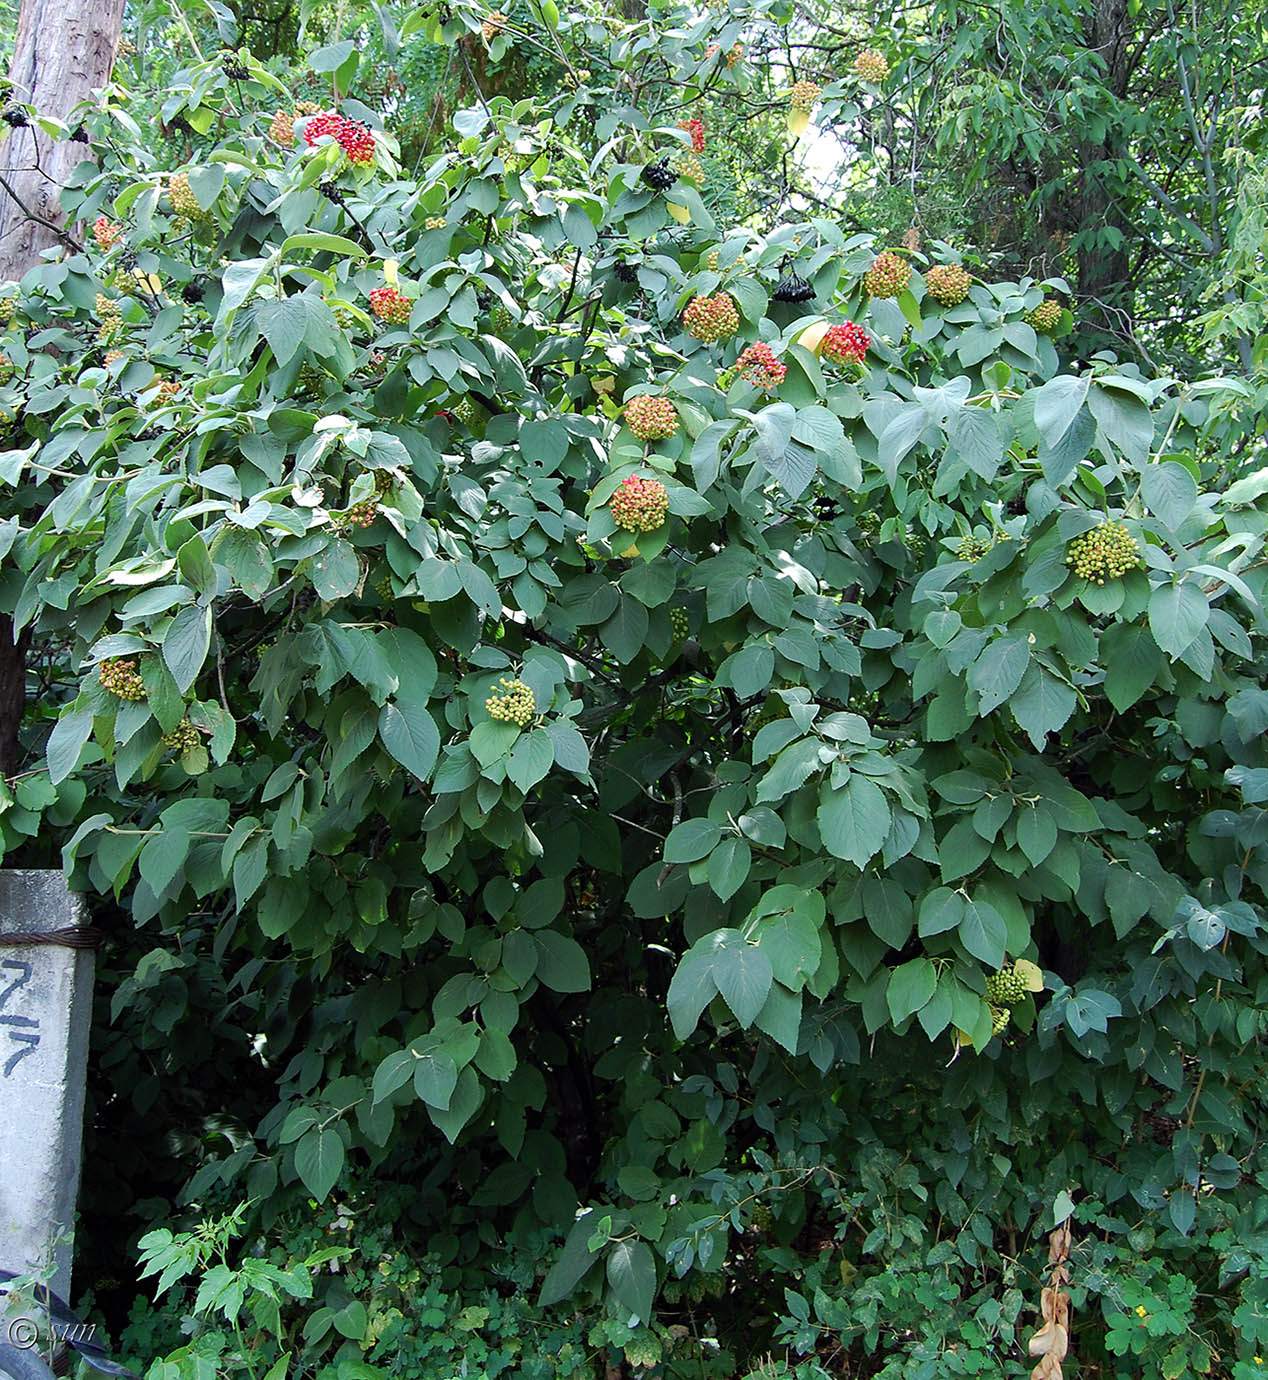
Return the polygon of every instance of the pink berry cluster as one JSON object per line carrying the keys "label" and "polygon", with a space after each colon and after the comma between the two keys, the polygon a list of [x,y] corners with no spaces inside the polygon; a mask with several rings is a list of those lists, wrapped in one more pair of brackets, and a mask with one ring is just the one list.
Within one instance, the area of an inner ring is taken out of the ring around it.
{"label": "pink berry cluster", "polygon": [[646,479],[630,474],[610,499],[610,509],[617,527],[632,532],[647,532],[655,530],[664,524],[668,511],[668,493],[663,484],[654,479]]}
{"label": "pink berry cluster", "polygon": [[677,127],[690,133],[693,152],[700,153],[704,151],[706,143],[704,123],[697,117],[678,121]]}
{"label": "pink berry cluster", "polygon": [[822,357],[839,364],[852,363],[862,363],[870,344],[870,338],[862,328],[852,322],[848,321],[829,328],[822,340],[820,350]]}
{"label": "pink berry cluster", "polygon": [[727,294],[721,293],[713,297],[697,296],[688,304],[683,317],[684,328],[687,334],[706,343],[712,343],[731,337],[739,327],[739,314],[733,299]]}
{"label": "pink berry cluster", "polygon": [[375,151],[374,133],[364,124],[347,118],[335,112],[325,111],[311,117],[305,124],[303,133],[305,142],[312,147],[324,136],[331,136],[347,156],[350,162],[357,164],[367,164],[373,162]]}
{"label": "pink berry cluster", "polygon": [[736,366],[741,376],[750,383],[762,390],[774,390],[783,381],[787,371],[786,365],[776,359],[770,346],[761,341],[747,347],[739,356]]}
{"label": "pink berry cluster", "polygon": [[404,324],[408,322],[412,309],[412,301],[392,287],[383,286],[370,291],[369,299],[372,312],[378,318],[393,324]]}
{"label": "pink berry cluster", "polygon": [[932,265],[924,274],[926,293],[944,307],[950,308],[959,305],[967,296],[972,281],[968,273],[961,265]]}
{"label": "pink berry cluster", "polygon": [[864,277],[864,287],[870,296],[878,298],[891,298],[899,296],[908,286],[912,271],[910,263],[891,251],[885,251],[876,257]]}
{"label": "pink berry cluster", "polygon": [[137,669],[135,660],[117,658],[104,660],[100,664],[98,673],[101,684],[108,691],[121,699],[137,703],[147,698],[143,680]]}
{"label": "pink berry cluster", "polygon": [[667,398],[648,395],[639,395],[629,400],[625,408],[625,418],[630,430],[638,439],[646,441],[672,437],[679,429],[679,416],[672,402]]}
{"label": "pink berry cluster", "polygon": [[100,250],[107,251],[117,243],[122,235],[122,227],[108,221],[104,215],[99,215],[94,222],[93,229],[94,238]]}

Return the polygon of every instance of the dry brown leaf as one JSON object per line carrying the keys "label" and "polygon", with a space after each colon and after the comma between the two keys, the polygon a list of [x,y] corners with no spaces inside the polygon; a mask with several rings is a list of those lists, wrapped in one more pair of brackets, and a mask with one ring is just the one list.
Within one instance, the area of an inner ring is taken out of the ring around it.
{"label": "dry brown leaf", "polygon": [[913,225],[906,231],[902,237],[902,243],[907,250],[913,252],[919,252],[921,245],[921,236],[918,228]]}

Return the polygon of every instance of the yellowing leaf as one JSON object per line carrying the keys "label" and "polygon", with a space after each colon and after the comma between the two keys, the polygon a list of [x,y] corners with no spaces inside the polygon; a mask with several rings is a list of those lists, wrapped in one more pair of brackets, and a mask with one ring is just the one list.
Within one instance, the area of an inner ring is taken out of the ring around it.
{"label": "yellowing leaf", "polygon": [[1037,993],[1043,991],[1044,987],[1043,975],[1041,969],[1030,960],[1020,959],[1013,964],[1015,974],[1024,981],[1028,991]]}
{"label": "yellowing leaf", "polygon": [[816,355],[820,352],[823,340],[829,329],[829,324],[825,321],[814,323],[803,330],[797,338],[796,343]]}
{"label": "yellowing leaf", "polygon": [[690,222],[690,213],[687,207],[671,202],[667,202],[666,205],[671,216],[677,223],[685,225]]}
{"label": "yellowing leaf", "polygon": [[810,121],[809,111],[797,109],[790,109],[787,116],[787,126],[790,133],[796,138],[800,137],[808,128]]}
{"label": "yellowing leaf", "polygon": [[384,262],[383,270],[383,274],[385,282],[388,286],[394,289],[398,288],[398,261],[394,259],[389,259]]}

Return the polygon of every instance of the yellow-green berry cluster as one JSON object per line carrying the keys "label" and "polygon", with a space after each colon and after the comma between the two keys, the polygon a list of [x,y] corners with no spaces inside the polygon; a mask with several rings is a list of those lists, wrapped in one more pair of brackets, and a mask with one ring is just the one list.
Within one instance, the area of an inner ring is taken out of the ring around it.
{"label": "yellow-green berry cluster", "polygon": [[669,610],[669,616],[673,638],[677,642],[681,642],[687,637],[689,630],[689,618],[686,610],[676,607]]}
{"label": "yellow-green berry cluster", "polygon": [[446,226],[446,219],[442,216],[429,216],[425,218],[424,225],[426,230],[442,229]]}
{"label": "yellow-green berry cluster", "polygon": [[807,80],[800,80],[794,84],[790,91],[789,100],[790,105],[794,110],[807,111],[812,109],[820,97],[822,88],[817,83]]}
{"label": "yellow-green berry cluster", "polygon": [[612,496],[609,507],[617,527],[632,532],[649,532],[664,525],[668,511],[668,495],[665,486],[658,480],[629,475]]}
{"label": "yellow-green berry cluster", "polygon": [[1025,315],[1024,320],[1037,332],[1041,334],[1051,333],[1060,323],[1062,316],[1062,309],[1057,301],[1051,299],[1046,299]]}
{"label": "yellow-green berry cluster", "polygon": [[144,700],[146,696],[143,680],[136,668],[135,660],[116,658],[105,660],[100,664],[98,674],[101,683],[106,690],[123,700],[137,702]]}
{"label": "yellow-green berry cluster", "polygon": [[507,16],[503,12],[495,10],[490,13],[482,24],[482,35],[486,44],[491,42],[505,27],[507,23]]}
{"label": "yellow-green berry cluster", "polygon": [[679,416],[673,404],[668,398],[649,395],[638,395],[627,402],[625,409],[625,420],[631,432],[640,440],[651,441],[672,437],[679,430]]}
{"label": "yellow-green berry cluster", "polygon": [[891,68],[886,58],[877,50],[868,48],[861,51],[854,60],[854,69],[857,75],[864,80],[878,84],[887,79],[890,74]]}
{"label": "yellow-green berry cluster", "polygon": [[296,142],[294,128],[294,123],[299,116],[294,112],[279,111],[274,114],[268,130],[269,137],[280,146],[286,149],[294,148]]}
{"label": "yellow-green berry cluster", "polygon": [[885,251],[876,257],[864,277],[864,288],[870,296],[878,298],[891,298],[899,296],[908,286],[912,270],[910,264],[892,251]]}
{"label": "yellow-green berry cluster", "polygon": [[490,326],[493,333],[500,337],[511,331],[515,325],[515,319],[511,311],[503,303],[495,303],[490,312]]}
{"label": "yellow-green berry cluster", "polygon": [[718,271],[720,259],[719,251],[715,249],[709,252],[706,258],[706,266],[711,271]]}
{"label": "yellow-green berry cluster", "polygon": [[1066,562],[1077,575],[1099,585],[1128,573],[1142,565],[1139,545],[1121,522],[1109,521],[1075,538],[1067,546]]}
{"label": "yellow-green berry cluster", "polygon": [[0,297],[0,327],[7,327],[12,321],[15,315],[18,301],[17,294]]}
{"label": "yellow-green berry cluster", "polygon": [[464,395],[455,402],[452,409],[454,416],[463,423],[469,425],[473,421],[475,412],[474,404],[469,396]]}
{"label": "yellow-green berry cluster", "polygon": [[993,542],[989,539],[973,534],[969,534],[962,537],[956,547],[956,555],[959,560],[970,562],[976,562],[986,555],[992,548]]}
{"label": "yellow-green berry cluster", "polygon": [[174,212],[179,216],[192,220],[200,219],[207,214],[198,201],[191,189],[187,173],[182,171],[171,175],[168,186],[168,197]]}
{"label": "yellow-green berry cluster", "polygon": [[531,721],[536,712],[535,698],[532,689],[519,679],[503,677],[498,681],[503,690],[494,693],[486,699],[485,708],[492,719],[514,723],[522,727]]}
{"label": "yellow-green berry cluster", "polygon": [[1011,1007],[1017,1004],[1025,998],[1029,990],[1026,981],[1016,970],[1013,964],[997,972],[988,975],[986,979],[986,990],[988,1001],[994,1006]]}
{"label": "yellow-green berry cluster", "polygon": [[992,1035],[1001,1034],[1008,1025],[1010,1020],[1010,1013],[1008,1008],[989,1004],[992,1015]]}
{"label": "yellow-green berry cluster", "polygon": [[687,334],[705,343],[713,343],[733,336],[739,325],[739,314],[733,299],[727,293],[721,293],[713,297],[697,296],[690,302],[684,312],[683,323]]}
{"label": "yellow-green berry cluster", "polygon": [[118,301],[99,292],[96,296],[96,310],[100,325],[97,332],[97,339],[100,341],[109,340],[123,325]]}
{"label": "yellow-green berry cluster", "polygon": [[201,736],[198,730],[188,718],[184,718],[170,733],[163,735],[161,742],[164,747],[182,754],[201,745]]}
{"label": "yellow-green berry cluster", "polygon": [[961,265],[932,265],[924,274],[926,293],[943,307],[950,308],[958,305],[966,299],[971,283],[971,277]]}

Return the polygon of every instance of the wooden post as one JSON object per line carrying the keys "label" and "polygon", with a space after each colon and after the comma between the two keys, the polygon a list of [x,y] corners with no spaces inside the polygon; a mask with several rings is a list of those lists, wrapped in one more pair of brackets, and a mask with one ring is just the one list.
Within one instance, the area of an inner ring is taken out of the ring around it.
{"label": "wooden post", "polygon": [[93,972],[92,931],[83,926],[81,898],[68,890],[60,870],[0,871],[0,1266],[20,1274],[52,1272],[50,1287],[65,1300],[70,1297],[73,1222],[80,1171],[82,1126],[91,1017]]}

